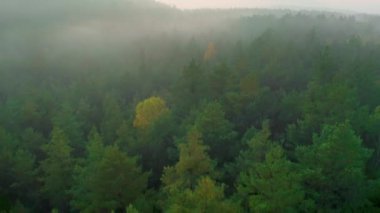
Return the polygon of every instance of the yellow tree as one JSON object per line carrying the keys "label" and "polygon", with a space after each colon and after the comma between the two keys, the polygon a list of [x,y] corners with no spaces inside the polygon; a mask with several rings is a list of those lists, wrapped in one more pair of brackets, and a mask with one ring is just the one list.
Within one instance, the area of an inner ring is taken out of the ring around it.
{"label": "yellow tree", "polygon": [[207,154],[208,147],[204,145],[202,141],[200,132],[199,132],[194,128],[190,130],[187,136],[187,142],[178,145],[180,151],[179,160],[174,167],[165,167],[164,172],[162,179],[166,189],[169,191],[181,189],[189,187],[192,188],[196,185],[198,179],[203,176],[212,175],[214,171],[214,166],[212,161]]}
{"label": "yellow tree", "polygon": [[208,45],[208,46],[204,54],[204,61],[209,61],[215,57],[217,51],[216,48],[215,44],[212,42],[211,41]]}
{"label": "yellow tree", "polygon": [[231,201],[225,198],[223,186],[218,186],[210,177],[206,176],[199,179],[196,186],[194,190],[188,189],[188,188],[172,197],[170,200],[170,204],[165,210],[165,212],[172,213],[189,213],[193,212],[206,213],[215,213],[219,212],[232,213],[236,213],[241,212],[239,206]]}
{"label": "yellow tree", "polygon": [[136,108],[135,114],[135,118],[133,123],[134,127],[141,129],[147,129],[150,125],[156,121],[163,115],[169,112],[169,110],[165,102],[162,98],[158,97],[151,97],[149,98],[144,100],[139,103],[138,104]]}
{"label": "yellow tree", "polygon": [[218,186],[214,180],[209,176],[215,176],[214,164],[207,154],[208,147],[203,144],[200,132],[195,128],[191,128],[187,136],[187,142],[179,145],[179,160],[174,166],[165,168],[162,180],[164,186],[163,190],[167,197],[163,206],[163,210],[170,213],[185,212],[239,212],[239,207],[226,198],[225,199],[223,186]]}

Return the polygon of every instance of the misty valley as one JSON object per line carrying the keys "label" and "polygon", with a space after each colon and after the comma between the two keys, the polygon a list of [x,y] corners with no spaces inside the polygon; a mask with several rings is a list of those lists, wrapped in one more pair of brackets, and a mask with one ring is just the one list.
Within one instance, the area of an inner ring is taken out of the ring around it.
{"label": "misty valley", "polygon": [[113,212],[140,213],[168,212],[173,213],[229,213],[250,212],[267,213],[310,212],[380,212],[380,15],[340,11],[277,9],[270,8],[182,9],[152,0],[86,0],[46,1],[7,0],[0,2],[0,213],[67,212],[109,213]]}

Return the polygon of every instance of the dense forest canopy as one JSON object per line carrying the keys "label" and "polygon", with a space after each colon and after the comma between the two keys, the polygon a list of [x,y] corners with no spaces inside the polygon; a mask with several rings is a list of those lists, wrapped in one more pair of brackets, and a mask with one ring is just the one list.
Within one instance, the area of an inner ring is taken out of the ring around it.
{"label": "dense forest canopy", "polygon": [[266,9],[181,10],[150,0],[101,0],[37,1],[15,0],[0,2],[0,212],[271,212],[376,212],[380,210],[380,17],[362,14],[315,11],[273,10]]}

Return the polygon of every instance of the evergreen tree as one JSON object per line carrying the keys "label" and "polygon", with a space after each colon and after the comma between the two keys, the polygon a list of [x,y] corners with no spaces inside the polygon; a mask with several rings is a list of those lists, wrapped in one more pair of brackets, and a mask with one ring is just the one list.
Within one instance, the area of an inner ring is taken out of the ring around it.
{"label": "evergreen tree", "polygon": [[65,103],[59,111],[53,116],[52,120],[53,126],[62,130],[65,134],[65,136],[70,143],[69,145],[72,147],[73,155],[75,156],[79,156],[83,153],[85,148],[85,144],[83,143],[84,139],[82,128],[82,123],[76,116],[74,108],[69,104]]}
{"label": "evergreen tree", "polygon": [[233,129],[232,123],[228,121],[225,117],[225,113],[221,104],[217,102],[212,102],[207,104],[206,104],[198,115],[195,121],[195,126],[202,135],[205,144],[210,147],[210,151],[209,151],[211,158],[216,159],[219,163],[231,161],[236,156],[239,143],[236,142],[236,138],[237,134]]}
{"label": "evergreen tree", "polygon": [[301,164],[308,173],[305,180],[305,185],[308,189],[307,196],[314,200],[317,208],[321,211],[358,211],[365,206],[369,205],[367,197],[367,179],[365,173],[365,166],[372,152],[362,146],[362,140],[356,135],[347,122],[341,124],[324,126],[322,133],[313,137],[313,144],[309,146],[297,147],[297,158]]}
{"label": "evergreen tree", "polygon": [[148,174],[142,172],[140,168],[136,165],[137,159],[131,157],[119,150],[118,146],[104,146],[100,136],[94,129],[89,138],[90,141],[87,147],[87,157],[82,166],[78,166],[75,171],[74,182],[71,192],[74,198],[71,203],[74,208],[86,212],[100,212],[123,209],[141,196],[146,187]]}
{"label": "evergreen tree", "polygon": [[312,202],[306,202],[304,199],[304,190],[302,186],[302,174],[295,164],[287,160],[284,152],[280,145],[269,140],[270,135],[269,122],[264,122],[262,130],[257,133],[248,143],[248,150],[242,153],[240,160],[242,168],[238,182],[238,194],[242,199],[248,209],[252,212],[295,212],[312,208]]}
{"label": "evergreen tree", "polygon": [[162,181],[164,185],[163,189],[167,196],[167,200],[163,206],[165,212],[238,212],[239,210],[238,206],[229,201],[225,200],[224,195],[223,188],[216,185],[215,181],[210,178],[210,176],[215,176],[214,166],[212,161],[208,156],[206,152],[207,148],[202,142],[200,133],[193,127],[188,133],[186,143],[179,144],[179,152],[180,150],[179,160],[174,167],[166,167],[163,174]]}
{"label": "evergreen tree", "polygon": [[173,100],[175,107],[176,105],[175,112],[182,116],[186,115],[192,109],[197,106],[206,98],[207,90],[207,84],[205,71],[202,69],[201,65],[194,60],[192,60],[189,65],[184,68],[181,76],[174,86],[173,91]]}
{"label": "evergreen tree", "polygon": [[169,192],[174,191],[180,190],[186,188],[194,189],[197,182],[200,177],[210,175],[214,175],[214,166],[213,162],[208,155],[206,151],[207,151],[208,147],[204,145],[202,141],[200,132],[193,128],[188,132],[186,143],[178,144],[179,152],[179,159],[175,166],[167,167],[164,169],[164,173],[162,177],[162,181],[164,185],[164,189]]}
{"label": "evergreen tree", "polygon": [[181,213],[179,212],[188,213],[192,212],[203,213],[215,213],[220,212],[233,213],[237,213],[241,211],[238,205],[229,200],[225,199],[223,188],[222,186],[217,186],[215,182],[210,177],[206,176],[199,179],[196,186],[193,190],[188,188],[169,198],[169,204],[165,211],[165,212],[176,213]]}
{"label": "evergreen tree", "polygon": [[289,140],[293,145],[300,144],[311,144],[312,140],[312,134],[321,131],[324,124],[332,125],[338,122],[343,122],[347,119],[354,122],[356,116],[361,113],[359,106],[359,104],[356,93],[354,88],[350,88],[347,84],[339,82],[340,83],[330,83],[320,84],[312,81],[308,86],[302,106],[303,114],[303,118],[298,121],[296,125],[289,126],[288,131],[288,136]]}
{"label": "evergreen tree", "polygon": [[214,100],[223,100],[224,96],[233,90],[237,83],[233,72],[231,72],[227,66],[227,65],[224,64],[219,66],[208,76],[208,91],[209,97],[213,99]]}
{"label": "evergreen tree", "polygon": [[[150,97],[140,102],[137,106],[135,112],[135,118],[133,122],[134,127],[136,127],[137,132],[135,141],[131,141],[130,145],[127,150],[135,155],[141,156],[141,162],[144,170],[153,172],[149,180],[149,186],[156,187],[158,188],[164,167],[169,163],[168,149],[173,147],[173,138],[176,123],[175,125],[171,112],[162,98],[158,97]],[[126,125],[123,130],[127,130]]]}
{"label": "evergreen tree", "polygon": [[103,116],[100,129],[102,134],[104,138],[104,142],[107,144],[113,144],[117,138],[117,132],[118,128],[122,125],[123,119],[123,113],[120,105],[115,97],[111,95],[106,95],[106,96],[103,103]]}
{"label": "evergreen tree", "polygon": [[36,176],[36,160],[35,156],[28,151],[21,149],[17,149],[13,156],[11,169],[13,182],[9,186],[11,190],[14,195],[13,199],[17,199],[17,203],[18,202],[26,207],[32,208],[35,207],[38,202],[38,182]]}
{"label": "evergreen tree", "polygon": [[47,144],[42,147],[46,155],[46,159],[43,160],[40,165],[41,175],[41,180],[43,185],[41,189],[45,196],[48,200],[51,206],[59,209],[63,211],[67,211],[68,207],[68,203],[70,198],[67,192],[71,186],[72,180],[72,173],[74,161],[71,155],[72,149],[69,144],[70,143],[67,137],[63,131],[59,128],[55,127],[52,132],[51,137],[51,141]]}

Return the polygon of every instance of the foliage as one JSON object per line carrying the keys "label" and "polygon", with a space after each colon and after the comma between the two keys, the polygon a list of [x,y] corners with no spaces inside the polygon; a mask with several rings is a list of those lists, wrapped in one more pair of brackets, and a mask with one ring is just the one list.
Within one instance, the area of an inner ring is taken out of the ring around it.
{"label": "foliage", "polygon": [[206,61],[209,61],[214,58],[217,52],[217,51],[216,47],[214,43],[210,42],[207,47],[206,51],[205,51],[203,59]]}
{"label": "foliage", "polygon": [[367,194],[367,181],[365,175],[365,170],[366,164],[372,153],[370,150],[362,146],[362,140],[356,135],[347,122],[331,126],[326,124],[319,136],[315,135],[311,146],[299,147],[297,150],[298,159],[308,172],[308,176],[304,183],[308,186],[309,192],[309,196],[316,202],[318,209],[326,211],[342,210],[349,211],[362,208],[368,205]]}
{"label": "foliage", "polygon": [[212,102],[205,105],[199,113],[195,121],[195,127],[202,135],[205,144],[210,147],[210,154],[211,158],[218,160],[219,164],[221,162],[231,161],[236,153],[236,145],[238,145],[235,140],[236,136],[236,133],[233,129],[232,123],[225,118],[225,113],[221,104],[217,102]]}
{"label": "foliage", "polygon": [[201,213],[212,212],[224,212],[229,213],[236,212],[240,212],[240,208],[237,205],[230,201],[225,199],[223,189],[223,187],[217,186],[215,182],[211,178],[206,176],[199,179],[197,184],[194,190],[186,189],[176,194],[171,198],[169,198],[170,202],[169,206],[167,208],[167,212],[179,213],[180,212],[197,212]]}
{"label": "foliage", "polygon": [[140,168],[136,165],[136,158],[132,158],[121,152],[117,146],[104,146],[100,135],[94,130],[90,136],[90,141],[87,148],[87,157],[84,162],[84,166],[78,166],[75,171],[74,176],[74,183],[71,192],[73,196],[72,206],[84,212],[101,212],[122,209],[129,204],[133,203],[142,193],[146,187],[148,174],[142,172]]}
{"label": "foliage", "polygon": [[238,183],[238,192],[243,199],[246,200],[249,209],[253,212],[277,212],[281,211],[290,212],[296,212],[312,208],[312,203],[304,199],[305,193],[302,184],[303,176],[297,165],[289,161],[286,157],[283,149],[277,144],[269,140],[270,132],[268,122],[264,122],[262,130],[255,135],[249,143],[249,149],[242,153],[242,160],[247,164],[241,171]]}
{"label": "foliage", "polygon": [[212,161],[206,152],[208,148],[202,143],[201,134],[197,130],[193,128],[188,133],[186,142],[178,145],[179,153],[179,159],[175,166],[165,168],[164,173],[162,177],[162,181],[167,191],[173,191],[180,190],[186,188],[194,188],[196,184],[198,179],[203,176],[209,175],[213,175],[214,170],[214,166]]}
{"label": "foliage", "polygon": [[161,116],[169,111],[164,100],[158,97],[151,97],[147,99],[146,99],[138,104],[136,107],[136,112],[135,119],[133,123],[136,128],[146,129],[147,128],[155,121]]}
{"label": "foliage", "polygon": [[63,210],[67,209],[67,205],[69,198],[67,191],[70,187],[72,182],[71,178],[72,176],[72,170],[74,163],[73,159],[71,155],[72,149],[69,144],[67,137],[63,131],[58,128],[54,128],[52,132],[51,139],[50,143],[44,145],[43,149],[46,155],[46,159],[43,160],[40,165],[40,169],[43,174],[41,180],[43,185],[41,189],[44,194],[49,201],[51,206]]}
{"label": "foliage", "polygon": [[23,0],[28,12],[22,11],[22,6],[1,7],[0,36],[0,212],[255,212],[380,212],[380,69],[379,18],[375,16],[324,12],[250,9],[181,11],[150,0],[128,1],[115,0],[111,2],[98,0],[91,4],[75,1],[42,3],[37,7]]}

